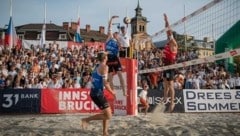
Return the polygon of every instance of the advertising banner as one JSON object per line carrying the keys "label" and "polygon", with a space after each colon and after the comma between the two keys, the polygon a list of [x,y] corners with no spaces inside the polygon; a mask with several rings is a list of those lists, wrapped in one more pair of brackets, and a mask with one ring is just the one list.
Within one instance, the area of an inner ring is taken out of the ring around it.
{"label": "advertising banner", "polygon": [[[91,113],[100,112],[100,110],[94,103],[91,99],[89,94],[91,90],[87,89],[42,89],[41,109],[41,113]],[[112,98],[111,94],[106,91],[105,90],[105,95],[108,100],[111,101],[112,101],[113,98]]]}
{"label": "advertising banner", "polygon": [[[116,99],[115,99],[113,104],[114,110],[114,114],[117,115],[127,115],[127,100],[126,96],[123,96],[123,90],[121,85],[117,74],[113,76],[114,90],[116,93]],[[124,79],[126,79],[126,73],[124,70],[122,74],[123,78]],[[126,80],[124,80],[125,83],[125,85],[127,85],[126,82]]]}
{"label": "advertising banner", "polygon": [[[148,102],[150,107],[149,108],[148,112],[153,112],[153,111],[160,102],[163,102],[164,98],[164,95],[163,90],[153,89],[149,89],[148,92]],[[184,105],[183,94],[182,90],[175,90],[175,97],[174,104],[175,102],[175,107],[173,111],[174,112],[179,113],[184,112]],[[165,111],[167,111],[168,107],[169,107],[171,98],[169,96],[167,100],[165,103],[164,103],[166,107]],[[139,98],[138,100],[138,106],[142,106],[141,105],[139,101]],[[141,89],[138,89],[138,95],[141,91]]]}
{"label": "advertising banner", "polygon": [[184,89],[184,92],[185,112],[240,112],[240,90],[226,90],[220,89],[216,90],[212,89],[198,90]]}
{"label": "advertising banner", "polygon": [[41,90],[39,89],[17,89],[6,89],[0,91],[0,113],[40,113],[40,106],[41,94]]}
{"label": "advertising banner", "polygon": [[129,59],[125,58],[121,58],[120,61],[121,61],[122,69],[122,75],[124,80],[125,88],[127,91],[127,95],[129,96],[123,96],[123,89],[118,76],[116,73],[113,77],[114,89],[116,92],[116,98],[113,104],[114,104],[114,115],[136,115],[137,113],[137,96],[136,92],[137,76],[137,69],[136,71],[137,65],[135,64],[137,64],[136,60]]}

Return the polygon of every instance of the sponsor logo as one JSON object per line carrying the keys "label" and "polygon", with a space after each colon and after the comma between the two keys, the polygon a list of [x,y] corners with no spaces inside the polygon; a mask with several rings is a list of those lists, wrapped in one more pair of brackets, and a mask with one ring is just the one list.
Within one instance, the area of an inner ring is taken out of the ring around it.
{"label": "sponsor logo", "polygon": [[89,99],[88,94],[89,96],[89,91],[60,91],[59,94],[59,110],[62,111],[73,111],[78,110],[76,111],[85,110],[98,110],[98,107]]}
{"label": "sponsor logo", "polygon": [[18,104],[19,101],[26,99],[30,100],[31,99],[39,99],[39,94],[33,93],[28,93],[24,94],[3,94],[3,98],[2,107],[6,108],[10,108]]}
{"label": "sponsor logo", "polygon": [[[163,102],[165,104],[171,103],[171,99],[169,96],[165,102],[163,97],[159,97],[153,96],[152,97],[148,97],[148,101],[150,105],[151,104],[155,105],[161,103],[159,102]],[[181,99],[183,98],[179,97],[175,97],[174,102],[176,104],[182,104]]]}
{"label": "sponsor logo", "polygon": [[238,54],[236,50],[232,50],[231,52],[230,50],[230,55],[233,56],[237,54]]}
{"label": "sponsor logo", "polygon": [[227,90],[223,90],[219,91],[215,90],[197,90],[191,91],[193,90],[186,90],[188,91],[184,91],[184,94],[185,112],[236,112],[240,111],[240,104],[238,99],[240,98],[240,91],[236,91],[230,90],[232,91]]}

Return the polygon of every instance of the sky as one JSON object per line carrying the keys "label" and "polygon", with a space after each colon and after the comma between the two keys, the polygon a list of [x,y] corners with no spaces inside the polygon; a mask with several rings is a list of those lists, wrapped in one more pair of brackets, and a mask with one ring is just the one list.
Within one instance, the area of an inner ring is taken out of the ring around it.
{"label": "sky", "polygon": [[[138,0],[12,0],[12,5],[13,9],[12,13],[14,26],[17,26],[32,23],[44,23],[44,4],[46,1],[47,13],[46,11],[47,17],[46,19],[47,23],[51,22],[57,25],[62,26],[62,22],[66,22],[77,21],[79,13],[81,20],[81,28],[85,28],[86,24],[90,24],[92,30],[98,30],[100,26],[104,26],[106,29],[107,25],[109,16],[109,10],[111,15],[117,15],[120,17],[113,23],[119,23],[123,26],[123,18],[127,16],[131,18],[135,16],[135,9],[137,6]],[[168,16],[170,24],[174,23],[179,20],[184,16],[184,6],[185,8],[185,15],[191,14],[191,13],[207,4],[213,0],[140,0],[140,6],[142,9],[142,15],[146,17],[149,22],[147,26],[147,31],[149,35],[156,33],[164,28],[163,13],[166,13]],[[0,28],[4,28],[7,23],[8,25],[10,14],[10,0],[0,0]]]}

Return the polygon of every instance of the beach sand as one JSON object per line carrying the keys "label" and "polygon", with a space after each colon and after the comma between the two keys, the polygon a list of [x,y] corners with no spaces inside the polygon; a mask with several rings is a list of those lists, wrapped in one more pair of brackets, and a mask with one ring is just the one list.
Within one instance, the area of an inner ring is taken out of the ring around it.
{"label": "beach sand", "polygon": [[[110,136],[235,136],[240,135],[240,113],[150,113],[146,115],[142,114],[135,116],[113,116],[111,121],[109,130]],[[81,118],[85,117],[88,115],[78,114],[40,114],[38,115],[0,115],[0,135],[3,136],[101,136],[102,132],[102,122],[98,121],[94,121],[90,123],[87,130],[81,129],[80,124]]]}

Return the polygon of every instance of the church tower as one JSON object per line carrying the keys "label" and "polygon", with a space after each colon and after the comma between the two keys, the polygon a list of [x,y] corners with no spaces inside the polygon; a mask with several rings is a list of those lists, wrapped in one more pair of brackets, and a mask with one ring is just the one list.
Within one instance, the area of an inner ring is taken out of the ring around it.
{"label": "church tower", "polygon": [[[142,8],[140,6],[139,0],[138,1],[138,3],[136,8],[135,11],[136,12],[135,17],[131,18],[131,35],[133,40],[134,48],[137,50],[141,50],[145,48],[146,49],[147,47],[147,49],[151,48],[152,42],[148,40],[149,41],[146,41],[149,37],[149,35],[147,33],[147,23],[149,22],[146,17],[142,16]],[[145,41],[147,42],[142,42],[144,41],[145,38]]]}
{"label": "church tower", "polygon": [[147,24],[148,22],[146,17],[142,16],[142,8],[140,7],[139,0],[138,0],[138,4],[136,9],[134,10],[136,11],[135,18],[134,16],[131,20],[131,33],[132,31],[131,35],[133,36],[134,34],[138,34],[142,33],[140,34],[146,33],[147,29]]}

